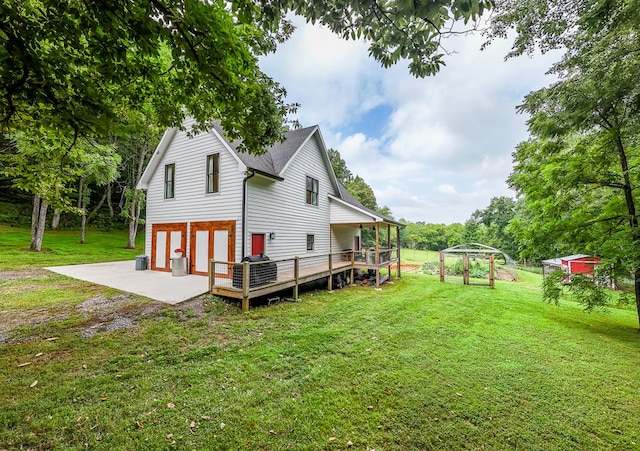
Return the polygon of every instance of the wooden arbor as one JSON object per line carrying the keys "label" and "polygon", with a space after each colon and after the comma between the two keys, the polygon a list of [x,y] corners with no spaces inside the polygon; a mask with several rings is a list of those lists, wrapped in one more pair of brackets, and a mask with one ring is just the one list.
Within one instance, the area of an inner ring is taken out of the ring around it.
{"label": "wooden arbor", "polygon": [[[441,282],[445,282],[445,255],[459,255],[462,257],[463,273],[463,285],[471,285],[470,281],[469,262],[469,257],[486,257],[488,254],[489,262],[489,281],[488,285],[492,288],[495,288],[495,254],[503,254],[506,264],[516,266],[512,259],[506,254],[498,249],[477,243],[467,243],[448,248],[441,251],[439,255],[440,259],[440,265],[439,270]],[[486,285],[477,283],[474,285]]]}

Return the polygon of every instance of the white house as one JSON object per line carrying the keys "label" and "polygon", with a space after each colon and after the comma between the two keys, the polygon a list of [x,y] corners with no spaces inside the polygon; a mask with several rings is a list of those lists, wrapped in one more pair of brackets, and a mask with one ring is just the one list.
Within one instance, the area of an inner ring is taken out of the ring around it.
{"label": "white house", "polygon": [[184,249],[190,273],[208,275],[210,260],[238,262],[245,256],[265,254],[274,259],[331,253],[347,249],[360,250],[360,232],[363,226],[377,228],[381,225],[399,228],[401,224],[364,207],[339,184],[329,161],[327,150],[318,126],[313,126],[287,132],[284,141],[271,147],[261,157],[236,151],[239,142],[228,142],[218,124],[213,130],[189,137],[186,132],[174,128],[167,130],[149,162],[138,185],[147,192],[145,252],[150,258],[150,270],[170,271],[170,260],[178,249]]}

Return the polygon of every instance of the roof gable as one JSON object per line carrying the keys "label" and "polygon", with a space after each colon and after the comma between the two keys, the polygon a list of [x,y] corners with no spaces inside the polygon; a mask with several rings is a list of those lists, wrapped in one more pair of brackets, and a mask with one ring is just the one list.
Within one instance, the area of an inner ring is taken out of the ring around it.
{"label": "roof gable", "polygon": [[[283,142],[279,142],[267,148],[265,152],[261,155],[257,155],[236,151],[241,141],[235,140],[231,142],[227,141],[229,145],[235,152],[243,163],[248,168],[255,169],[274,176],[281,176],[288,163],[317,130],[317,125],[285,132]],[[224,133],[218,121],[213,127],[220,135],[224,137]]]}

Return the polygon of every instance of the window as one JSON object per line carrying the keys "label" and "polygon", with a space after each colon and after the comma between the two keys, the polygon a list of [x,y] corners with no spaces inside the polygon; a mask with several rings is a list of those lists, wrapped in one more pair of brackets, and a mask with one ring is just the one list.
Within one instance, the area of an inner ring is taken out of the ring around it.
{"label": "window", "polygon": [[170,199],[174,198],[175,192],[175,164],[170,164],[165,166],[164,194],[165,199]]}
{"label": "window", "polygon": [[318,189],[319,185],[318,180],[308,176],[306,178],[306,203],[308,204],[318,206]]}
{"label": "window", "polygon": [[206,183],[206,193],[215,193],[219,192],[219,154],[213,154],[207,156],[207,160],[206,164],[207,168]]}
{"label": "window", "polygon": [[311,251],[314,250],[314,235],[308,234],[307,237],[307,251]]}

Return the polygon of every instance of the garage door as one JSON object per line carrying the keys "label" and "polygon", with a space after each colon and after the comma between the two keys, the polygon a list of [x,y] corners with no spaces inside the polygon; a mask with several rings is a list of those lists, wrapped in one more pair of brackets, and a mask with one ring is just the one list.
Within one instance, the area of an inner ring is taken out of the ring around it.
{"label": "garage door", "polygon": [[168,223],[164,224],[152,224],[152,245],[151,270],[171,271],[170,259],[177,256],[174,251],[177,249],[186,249],[187,223]]}
{"label": "garage door", "polygon": [[[192,274],[208,275],[209,269],[209,262],[211,259],[230,262],[234,261],[235,255],[235,221],[211,221],[209,222],[197,222],[191,223],[190,269]],[[230,277],[231,272],[231,268],[224,264],[218,264],[215,269],[216,277]]]}

